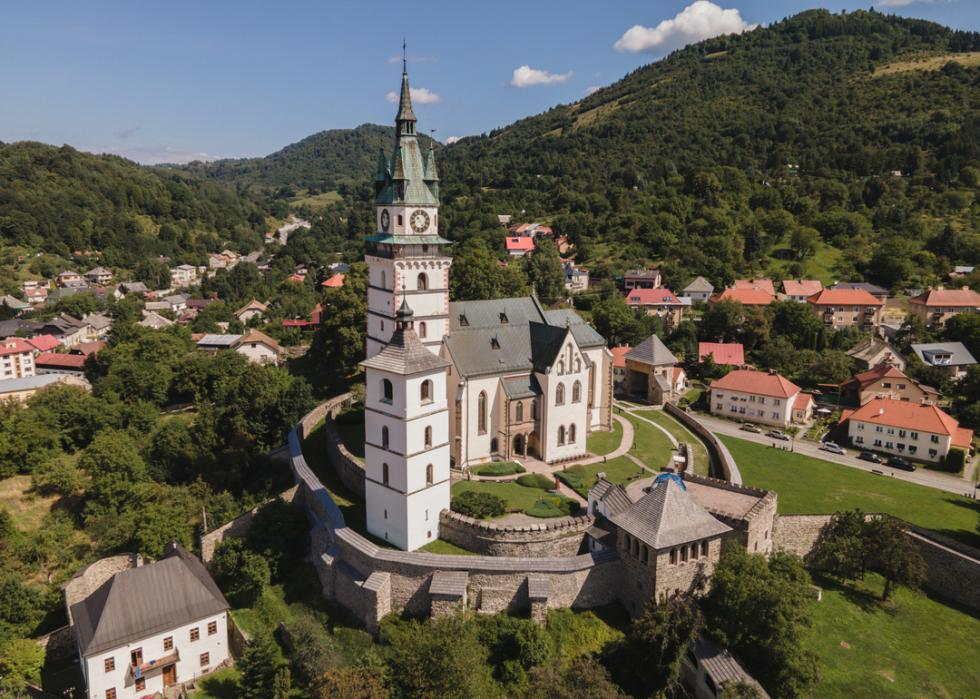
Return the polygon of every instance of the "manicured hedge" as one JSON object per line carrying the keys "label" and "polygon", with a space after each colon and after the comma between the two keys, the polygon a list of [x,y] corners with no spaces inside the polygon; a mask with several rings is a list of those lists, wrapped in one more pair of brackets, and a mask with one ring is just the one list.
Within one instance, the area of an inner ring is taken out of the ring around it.
{"label": "manicured hedge", "polygon": [[453,497],[451,501],[451,509],[461,514],[475,518],[482,519],[503,515],[507,506],[505,500],[493,494],[468,491]]}
{"label": "manicured hedge", "polygon": [[535,473],[530,473],[518,477],[517,483],[523,486],[548,490],[555,488],[556,484],[553,478],[543,474]]}
{"label": "manicured hedge", "polygon": [[476,474],[482,476],[503,476],[521,473],[525,473],[525,469],[520,465],[514,462],[496,462],[484,465],[476,469]]}
{"label": "manicured hedge", "polygon": [[536,502],[529,508],[525,510],[526,514],[533,517],[544,518],[550,518],[568,516],[573,514],[578,511],[579,505],[576,501],[560,496],[552,496],[542,498]]}

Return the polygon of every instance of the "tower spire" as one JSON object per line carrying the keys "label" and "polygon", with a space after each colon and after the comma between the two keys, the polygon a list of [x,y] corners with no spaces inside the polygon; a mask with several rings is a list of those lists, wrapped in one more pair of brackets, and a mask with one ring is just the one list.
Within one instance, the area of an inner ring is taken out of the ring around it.
{"label": "tower spire", "polygon": [[403,71],[401,89],[398,112],[396,116],[396,122],[399,134],[414,134],[416,118],[412,107],[407,66],[407,44],[403,38]]}

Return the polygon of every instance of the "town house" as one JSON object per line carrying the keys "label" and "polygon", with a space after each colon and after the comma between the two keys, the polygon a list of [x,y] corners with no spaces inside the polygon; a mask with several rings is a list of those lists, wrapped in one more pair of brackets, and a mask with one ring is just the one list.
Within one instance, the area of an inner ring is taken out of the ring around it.
{"label": "town house", "polygon": [[737,369],[710,384],[710,412],[715,415],[764,424],[785,427],[794,422],[804,422],[810,419],[812,412],[812,398],[797,386],[777,373],[742,369]]}

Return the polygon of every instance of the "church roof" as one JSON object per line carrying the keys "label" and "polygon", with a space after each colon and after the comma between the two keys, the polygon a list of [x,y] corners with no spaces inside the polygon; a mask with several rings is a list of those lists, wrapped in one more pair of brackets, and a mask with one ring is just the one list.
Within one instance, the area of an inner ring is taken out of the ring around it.
{"label": "church roof", "polygon": [[508,399],[514,400],[515,399],[533,397],[541,394],[541,390],[537,380],[532,374],[524,376],[512,377],[503,379],[502,383],[504,391]]}

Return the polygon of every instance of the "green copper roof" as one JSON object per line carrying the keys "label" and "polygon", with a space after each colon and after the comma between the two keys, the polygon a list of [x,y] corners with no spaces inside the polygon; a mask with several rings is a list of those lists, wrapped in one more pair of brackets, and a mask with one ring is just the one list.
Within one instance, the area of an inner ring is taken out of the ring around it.
{"label": "green copper roof", "polygon": [[383,233],[366,236],[366,242],[399,245],[439,245],[450,244],[453,242],[436,235],[399,235]]}

